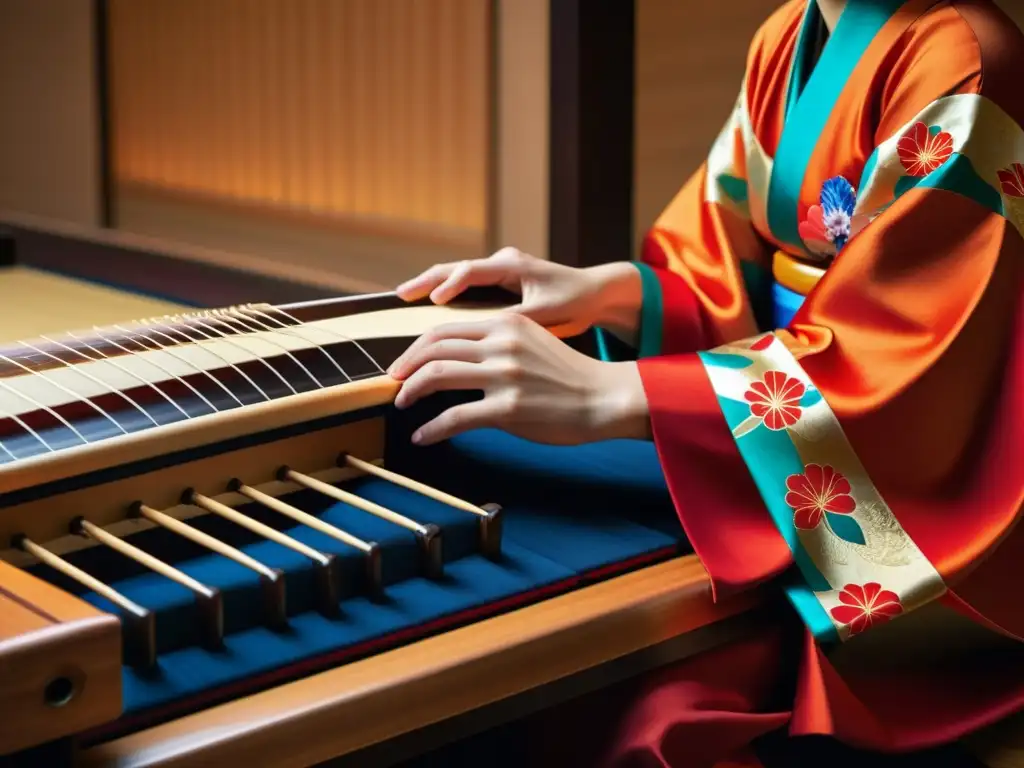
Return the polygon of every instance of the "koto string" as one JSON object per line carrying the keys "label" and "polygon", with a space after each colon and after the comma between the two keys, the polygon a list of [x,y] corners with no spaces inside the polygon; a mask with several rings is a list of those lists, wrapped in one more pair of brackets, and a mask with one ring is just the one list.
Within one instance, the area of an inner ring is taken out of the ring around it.
{"label": "koto string", "polygon": [[[72,369],[77,374],[107,389],[109,394],[116,394],[127,402],[146,417],[154,426],[159,426],[158,422],[131,397],[122,391],[111,388],[109,385],[70,362],[49,353],[25,341],[19,341],[18,343],[59,362],[66,367]],[[87,356],[77,353],[89,360]]]}
{"label": "koto string", "polygon": [[[271,327],[254,318],[246,316],[244,318],[234,309],[227,310],[215,310],[215,319],[220,320],[225,317],[229,317],[241,323],[246,322],[255,324],[271,334],[280,332],[279,330]],[[279,346],[292,361],[296,363],[314,383],[317,387],[322,389],[326,387],[286,346],[275,343],[275,346]],[[259,331],[247,325],[243,327],[246,332],[254,331],[258,333]],[[261,337],[270,343],[270,339],[266,337]]]}
{"label": "koto string", "polygon": [[[84,398],[70,389],[52,380],[43,373],[23,364],[20,362],[0,353],[0,360],[11,363],[26,372],[41,379],[46,382],[69,395],[77,402],[87,404],[94,410],[115,425],[122,434],[127,434],[127,431],[113,417],[97,404],[88,398]],[[51,409],[46,409],[55,415],[58,415]],[[69,423],[62,419],[66,425],[70,427]],[[81,433],[75,432],[81,437]]]}
{"label": "koto string", "polygon": [[[220,329],[212,325],[204,317],[192,317],[190,318],[219,336],[211,336],[198,330],[196,331],[206,338],[210,340],[222,339],[226,342],[244,351],[248,354],[253,355],[252,349],[248,349],[238,340],[245,337],[227,333]],[[255,357],[263,366],[276,375],[279,380],[294,394],[299,394],[294,387],[284,376],[265,359],[256,352]],[[281,346],[276,344],[273,346]]]}
{"label": "koto string", "polygon": [[282,309],[275,307],[267,307],[272,311],[282,315],[288,319],[296,323],[298,326],[318,330],[327,333],[344,342],[353,344],[370,362],[376,369],[378,373],[382,374],[386,373],[383,368],[363,346],[358,340],[346,336],[331,329],[318,326],[312,326],[299,320],[289,313]]}
{"label": "koto string", "polygon": [[[179,354],[176,348],[179,342],[167,334],[152,328],[146,328],[150,331],[169,340],[171,345],[166,345],[152,339],[144,333],[140,334],[149,341],[151,341],[161,349],[181,360],[200,373],[204,375],[226,392],[239,406],[243,406],[242,401],[222,382],[205,369],[198,366],[186,357]],[[216,353],[209,350],[203,350],[217,358],[246,378],[243,372],[239,371],[232,363]],[[204,349],[197,344],[193,344],[196,349]],[[120,330],[125,330],[118,326],[114,326]],[[257,391],[262,392],[257,386]]]}
{"label": "koto string", "polygon": [[[292,352],[288,347],[267,336],[261,336],[260,339],[281,349],[287,357],[293,361],[311,380],[317,388],[325,388],[319,380]],[[249,318],[241,318],[231,314],[232,310],[216,310],[211,320],[222,323],[228,324],[229,320],[242,324],[241,329],[243,333],[260,333],[259,330],[245,324],[246,321],[255,323],[259,322]],[[264,325],[264,329],[273,334],[273,330]],[[228,326],[233,328],[236,326]]]}
{"label": "koto string", "polygon": [[[297,331],[294,327],[286,325],[280,320],[271,316],[265,312],[254,307],[245,307],[243,311],[257,314],[277,324],[273,328],[278,332],[284,333],[289,332],[294,336],[308,343],[312,343],[315,349],[319,350],[327,359],[342,375],[347,381],[351,382],[353,378],[323,346],[303,335]],[[306,327],[302,323],[299,327]],[[260,323],[266,327],[270,327]]]}
{"label": "koto string", "polygon": [[[0,388],[27,402],[35,408],[46,412],[73,432],[84,445],[90,442],[75,427],[55,410],[27,395],[16,390],[0,378]],[[17,422],[20,426],[35,437],[52,453],[55,449],[27,423],[16,414],[11,414],[10,418]]]}
{"label": "koto string", "polygon": [[[0,451],[9,456],[13,460],[17,460],[17,458],[0,440]],[[5,411],[0,411],[0,418],[11,418]]]}
{"label": "koto string", "polygon": [[110,365],[148,387],[161,396],[181,413],[185,418],[189,418],[187,412],[163,391],[152,383],[121,365],[114,359],[105,355],[90,344],[71,333],[66,334],[76,340],[91,351],[95,353],[100,357],[92,357],[58,340],[43,336],[39,338],[63,347],[92,362],[102,362]]}
{"label": "koto string", "polygon": [[[217,352],[200,343],[203,339],[212,340],[215,338],[196,330],[195,332],[200,334],[200,338],[194,338],[186,333],[181,329],[170,327],[170,331],[180,334],[193,343],[195,348],[203,350],[219,359],[234,370],[248,382],[265,400],[270,401],[272,398],[243,370],[237,365],[224,356]],[[173,337],[165,333],[159,332],[164,336],[174,342]],[[160,323],[154,319],[149,322],[157,322],[165,327],[169,327],[166,323]],[[249,350],[241,347],[247,354],[251,354]],[[178,318],[168,318],[173,320]]]}
{"label": "koto string", "polygon": [[[220,410],[185,379],[177,375],[159,363],[123,346],[112,339],[103,336],[103,329],[95,328],[93,330],[106,342],[133,357],[137,357],[179,382],[186,387],[205,403],[214,413]],[[149,348],[139,342],[134,342],[149,352]],[[185,360],[190,366],[203,373],[203,371]],[[79,338],[73,334],[68,334],[74,338]]]}
{"label": "koto string", "polygon": [[[297,329],[284,323],[277,318],[270,315],[254,306],[246,306],[243,311],[255,313],[267,318],[269,322],[277,324],[272,327],[282,333],[290,333],[295,337],[311,344],[323,354],[347,381],[352,381],[351,375],[345,370],[334,356],[324,348],[324,346],[299,333]],[[351,340],[344,337],[340,334],[334,334],[344,339],[347,342]],[[298,328],[308,328],[305,324],[300,323]]]}

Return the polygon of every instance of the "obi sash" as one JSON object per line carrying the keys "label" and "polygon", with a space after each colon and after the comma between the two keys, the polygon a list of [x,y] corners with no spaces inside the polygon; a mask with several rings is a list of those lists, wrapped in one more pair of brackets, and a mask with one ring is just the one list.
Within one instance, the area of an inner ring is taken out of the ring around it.
{"label": "obi sash", "polygon": [[774,328],[784,328],[788,326],[810,292],[825,273],[825,269],[808,263],[792,256],[784,251],[778,251],[774,254],[772,266],[772,324]]}

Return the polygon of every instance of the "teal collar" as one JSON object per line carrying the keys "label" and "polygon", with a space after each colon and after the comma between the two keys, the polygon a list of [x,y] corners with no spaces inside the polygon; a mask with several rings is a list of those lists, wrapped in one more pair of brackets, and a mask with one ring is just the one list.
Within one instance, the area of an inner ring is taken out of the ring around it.
{"label": "teal collar", "polygon": [[820,56],[829,33],[815,0],[808,0],[804,13],[803,19],[790,69],[786,99],[785,116],[787,120],[799,98]]}
{"label": "teal collar", "polygon": [[878,33],[907,0],[849,0],[831,35],[826,35],[816,0],[808,0],[790,70],[784,127],[775,155],[767,202],[768,226],[773,236],[796,253],[805,252],[798,233],[799,215],[799,195],[810,159],[839,97],[860,58]]}

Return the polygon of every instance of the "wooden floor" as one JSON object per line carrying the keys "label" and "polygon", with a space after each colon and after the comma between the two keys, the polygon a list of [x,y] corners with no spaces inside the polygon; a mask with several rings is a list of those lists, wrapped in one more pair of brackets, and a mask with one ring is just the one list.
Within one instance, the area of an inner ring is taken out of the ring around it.
{"label": "wooden floor", "polygon": [[185,307],[169,302],[124,292],[111,288],[22,267],[0,268],[0,343],[90,328],[96,325],[106,325],[183,311]]}

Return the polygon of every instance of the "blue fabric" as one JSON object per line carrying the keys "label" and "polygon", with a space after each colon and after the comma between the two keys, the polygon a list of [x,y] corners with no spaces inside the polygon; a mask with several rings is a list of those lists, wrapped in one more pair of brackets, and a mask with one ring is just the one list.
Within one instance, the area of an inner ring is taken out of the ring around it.
{"label": "blue fabric", "polygon": [[[800,80],[806,61],[805,53],[794,59],[784,130],[776,150],[767,203],[769,228],[776,239],[798,252],[803,250],[798,231],[798,199],[807,167],[835,104],[863,53],[880,30],[907,0],[874,0],[870,2],[847,3],[816,64],[801,87]],[[811,15],[818,13],[816,3],[808,3],[808,13],[797,44],[799,52],[806,51],[810,44],[806,38],[818,28]]]}
{"label": "blue fabric", "polygon": [[802,305],[805,297],[785,287],[775,281],[772,285],[773,328],[786,328]]}
{"label": "blue fabric", "polygon": [[[219,587],[225,598],[225,650],[212,652],[201,647],[193,598],[188,591],[102,547],[80,551],[68,558],[142,606],[156,611],[159,667],[151,673],[124,670],[124,708],[127,716],[146,715],[168,705],[181,705],[201,694],[217,696],[217,690],[300,664],[331,665],[362,644],[399,642],[395,637],[446,617],[469,621],[461,615],[546,588],[567,590],[596,576],[596,570],[641,557],[667,557],[687,548],[652,443],[625,441],[570,447],[541,446],[492,429],[472,432],[440,446],[420,450],[409,443],[410,430],[432,412],[422,409],[388,415],[388,466],[479,503],[500,502],[505,510],[502,560],[493,562],[478,554],[477,518],[372,477],[346,483],[346,488],[423,523],[437,523],[442,529],[446,574],[436,582],[420,576],[417,543],[410,532],[307,490],[287,497],[289,502],[382,547],[386,601],[374,602],[361,595],[362,554],[326,536],[252,504],[242,510],[318,550],[337,554],[345,564],[346,588],[339,619],[327,619],[314,610],[311,564],[303,557],[210,514],[189,521],[267,565],[286,571],[289,628],[279,633],[264,626],[257,574],[160,529],[131,536],[133,544],[166,560],[206,585]],[[83,591],[43,566],[37,573],[103,609],[114,610],[101,597]]]}

